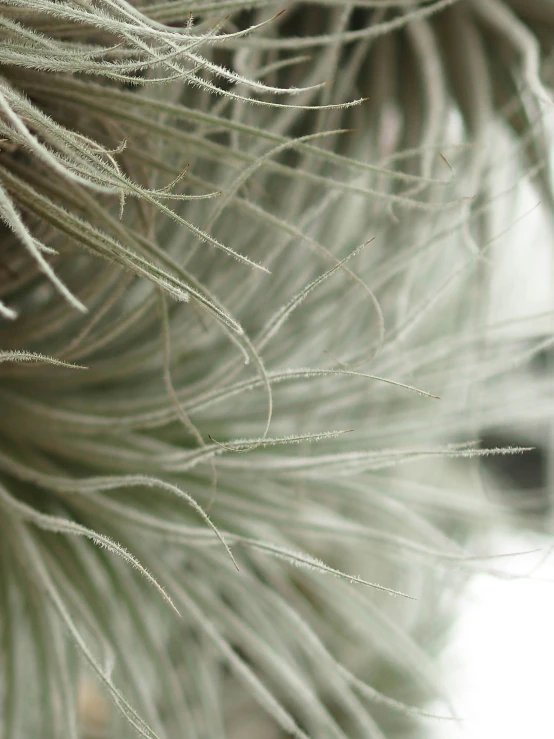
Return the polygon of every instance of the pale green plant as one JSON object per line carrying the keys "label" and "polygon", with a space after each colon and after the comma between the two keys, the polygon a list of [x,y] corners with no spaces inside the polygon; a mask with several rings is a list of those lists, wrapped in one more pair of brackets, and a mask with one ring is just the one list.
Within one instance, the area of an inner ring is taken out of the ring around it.
{"label": "pale green plant", "polygon": [[[495,229],[491,212],[518,192],[518,177],[549,184],[539,154],[548,146],[541,120],[529,122],[547,94],[539,74],[539,47],[526,23],[527,6],[548,21],[550,2],[529,3],[515,17],[508,2],[322,2],[318,8],[297,5],[288,20],[273,3],[241,2],[136,4],[18,0],[0,5],[0,215],[2,219],[0,498],[2,726],[6,739],[76,737],[95,728],[77,699],[83,685],[95,685],[105,699],[96,730],[113,737],[243,737],[246,711],[258,737],[275,730],[301,737],[382,737],[396,730],[391,717],[438,721],[405,702],[390,676],[402,669],[417,693],[444,692],[417,634],[448,610],[452,595],[471,571],[495,566],[467,548],[467,535],[503,513],[480,489],[479,456],[522,449],[481,450],[476,440],[484,423],[518,415],[521,406],[486,390],[491,380],[544,347],[544,337],[529,327],[525,346],[502,338],[501,327],[484,324],[492,246],[511,224]],[[396,58],[386,46],[396,30],[410,37],[421,66],[427,118],[386,86],[398,78],[383,73],[368,90],[362,84],[367,60]],[[481,24],[494,28],[519,53],[509,71],[528,85],[522,101],[511,87],[493,99],[495,53],[483,41]],[[467,55],[434,44],[457,21],[477,51]],[[466,75],[466,83],[447,81],[442,62]],[[320,49],[314,59],[297,58],[303,46]],[[498,137],[508,139],[511,155],[495,147]],[[302,40],[289,36],[297,17]]]}

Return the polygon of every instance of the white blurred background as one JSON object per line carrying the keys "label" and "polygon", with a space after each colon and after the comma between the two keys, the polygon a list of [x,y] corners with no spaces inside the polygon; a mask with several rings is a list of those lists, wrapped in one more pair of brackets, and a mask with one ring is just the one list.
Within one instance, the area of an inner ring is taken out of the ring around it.
{"label": "white blurred background", "polygon": [[[499,530],[491,550],[501,554],[531,552],[497,561],[495,566],[517,577],[504,579],[483,574],[475,577],[463,594],[461,612],[450,633],[449,645],[440,657],[441,672],[447,676],[446,688],[462,721],[459,725],[448,722],[434,723],[429,732],[431,739],[554,739],[554,551],[552,500],[554,490],[553,459],[554,419],[545,418],[505,430],[507,439],[525,438],[542,450],[544,466],[541,474],[551,506],[546,506],[540,527],[546,533],[540,534],[505,528]],[[554,333],[554,263],[551,224],[545,222],[545,209],[540,208],[539,197],[529,186],[522,194],[518,213],[513,214],[514,220],[520,218],[507,237],[495,244],[494,258],[498,266],[498,290],[492,292],[490,322],[494,323],[497,316],[519,318],[541,314],[545,332]],[[554,388],[554,362],[550,362],[544,371],[551,374]],[[432,705],[430,709],[440,712],[439,705]]]}
{"label": "white blurred background", "polygon": [[464,597],[462,613],[451,634],[451,642],[441,658],[444,674],[448,676],[447,690],[453,697],[455,708],[463,720],[460,725],[443,722],[434,725],[430,735],[434,739],[451,739],[465,737],[472,739],[552,739],[554,735],[554,553],[548,550],[553,541],[545,536],[506,534],[498,539],[497,551],[517,553],[537,549],[536,553],[510,559],[506,570],[524,575],[521,579],[504,580],[480,574],[470,584]]}

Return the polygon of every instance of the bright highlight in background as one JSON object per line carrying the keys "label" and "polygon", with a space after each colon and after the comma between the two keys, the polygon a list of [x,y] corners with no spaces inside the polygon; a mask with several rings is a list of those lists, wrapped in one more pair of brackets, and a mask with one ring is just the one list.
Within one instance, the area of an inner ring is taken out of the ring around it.
{"label": "bright highlight in background", "polygon": [[539,553],[514,559],[504,565],[503,570],[529,575],[517,580],[506,580],[487,575],[476,575],[464,596],[463,610],[457,626],[453,630],[451,643],[443,656],[443,669],[448,681],[446,687],[463,722],[458,725],[440,723],[431,733],[432,739],[451,739],[465,737],[469,739],[554,739],[554,553],[547,549],[553,545],[550,538],[515,537],[501,541],[499,550],[513,552],[540,549]]}

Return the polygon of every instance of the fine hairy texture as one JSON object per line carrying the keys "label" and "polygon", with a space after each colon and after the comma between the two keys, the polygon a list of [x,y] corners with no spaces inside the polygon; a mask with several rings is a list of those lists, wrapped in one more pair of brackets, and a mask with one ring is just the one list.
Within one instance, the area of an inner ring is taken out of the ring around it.
{"label": "fine hairy texture", "polygon": [[[498,244],[508,239],[523,185],[550,209],[548,56],[554,39],[554,4],[549,0],[315,0],[283,7],[264,0],[129,2],[122,0],[0,0],[0,701],[0,736],[6,739],[246,738],[384,739],[457,717],[431,655],[466,578],[475,570],[495,572],[495,561],[472,543],[509,512],[497,502],[479,460],[489,454],[523,454],[523,447],[483,448],[481,431],[550,410],[545,398],[532,397],[528,363],[553,343],[542,322],[530,320],[516,331],[487,313]],[[443,701],[442,716],[430,716],[419,707],[429,696]]]}

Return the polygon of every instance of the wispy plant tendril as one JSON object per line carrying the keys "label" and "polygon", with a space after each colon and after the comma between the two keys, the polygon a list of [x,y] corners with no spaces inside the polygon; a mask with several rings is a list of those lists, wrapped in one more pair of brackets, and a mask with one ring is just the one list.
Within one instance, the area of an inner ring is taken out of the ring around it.
{"label": "wispy plant tendril", "polygon": [[[479,458],[491,454],[521,454],[525,447],[483,449],[477,441],[484,425],[502,424],[525,406],[525,391],[510,384],[509,373],[549,346],[551,338],[530,324],[524,341],[504,339],[503,327],[486,321],[488,291],[494,279],[494,247],[517,217],[499,228],[491,214],[514,200],[523,181],[549,195],[548,150],[549,65],[554,12],[547,0],[433,0],[324,0],[282,8],[271,2],[231,0],[144,3],[121,0],[1,0],[0,13],[0,696],[5,739],[145,736],[151,739],[290,735],[312,739],[383,738],[402,722],[457,719],[428,654],[419,644],[429,604],[435,619],[446,612],[460,582],[477,567],[494,573],[494,564],[470,549],[469,534],[503,513],[480,487]],[[416,705],[429,693],[444,699],[444,715],[433,716]],[[489,390],[499,376],[507,377],[504,395]],[[400,673],[415,688],[397,691]]]}

